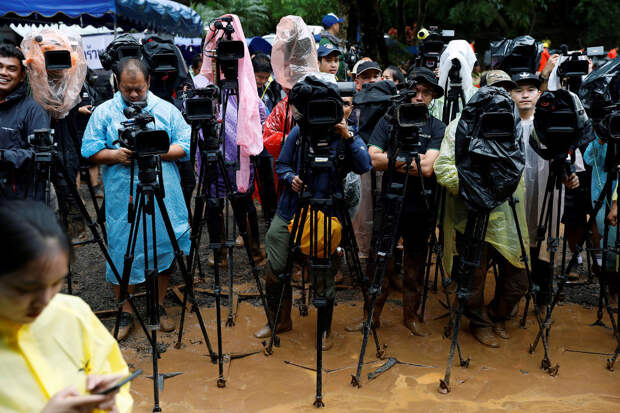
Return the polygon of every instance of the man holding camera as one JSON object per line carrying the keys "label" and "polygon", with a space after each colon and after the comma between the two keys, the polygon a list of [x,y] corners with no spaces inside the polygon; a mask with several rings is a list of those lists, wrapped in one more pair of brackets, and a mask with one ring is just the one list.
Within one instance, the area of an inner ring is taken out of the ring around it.
{"label": "man holding camera", "polygon": [[[429,334],[416,319],[416,313],[420,305],[424,278],[424,270],[429,236],[434,227],[432,211],[427,209],[423,197],[421,183],[419,179],[420,173],[424,178],[425,190],[433,190],[436,185],[433,167],[434,162],[438,155],[446,126],[438,119],[429,114],[425,124],[419,131],[419,151],[421,171],[418,170],[415,159],[410,166],[409,175],[401,215],[398,219],[396,241],[402,236],[404,241],[404,254],[402,287],[403,291],[403,323],[415,336],[425,336]],[[390,134],[390,121],[384,117],[379,122],[369,140],[369,152],[375,170],[384,171],[388,170],[388,151],[395,136]],[[443,96],[443,91],[432,71],[426,68],[416,68],[409,76],[409,80],[415,81],[415,94],[410,103],[426,106],[427,110],[432,100]],[[394,270],[394,260],[391,258],[384,278],[380,296],[376,300],[372,323],[379,328],[381,311],[389,295],[390,288],[400,288],[399,276]],[[374,217],[373,239],[368,264],[368,275],[372,280],[376,267],[375,257],[377,241],[382,229],[381,217],[385,207],[379,198]],[[404,183],[406,164],[397,161],[394,182]],[[361,329],[361,324],[347,330],[352,331]],[[384,174],[384,186],[387,175]]]}
{"label": "man holding camera", "polygon": [[1,44],[0,49],[0,199],[33,199],[37,193],[41,201],[44,194],[43,190],[33,190],[33,162],[34,152],[32,147],[28,142],[28,137],[38,129],[48,129],[50,125],[50,117],[40,104],[26,94],[26,70],[23,65],[24,55],[12,44]]}
{"label": "man holding camera", "polygon": [[[300,126],[295,126],[285,140],[281,154],[276,163],[276,171],[285,188],[279,202],[277,212],[266,235],[265,245],[268,261],[264,269],[267,299],[271,316],[275,318],[282,290],[283,300],[280,307],[279,319],[275,321],[278,333],[292,330],[291,310],[292,306],[292,289],[289,281],[280,280],[280,276],[287,270],[290,234],[289,226],[298,209],[299,198],[305,189],[314,196],[328,197],[335,192],[343,193],[343,179],[350,170],[360,175],[369,171],[372,167],[365,143],[350,132],[343,116],[343,120],[332,128],[329,139],[329,151],[338,161],[338,167],[329,172],[321,172],[316,175],[312,174],[310,182],[303,182],[299,175],[301,164],[306,154],[301,153],[301,140],[310,138],[302,136]],[[326,334],[323,341],[323,351],[331,348],[330,332],[331,318],[335,296],[334,277],[336,271],[333,254],[331,269],[312,276],[317,278],[316,284],[320,290],[315,292],[318,296],[324,296],[328,301],[327,320],[324,320]],[[309,99],[302,97],[303,89],[296,95],[298,89],[294,88],[291,92],[291,100],[297,123],[304,122],[303,106]],[[270,329],[267,325],[255,334],[258,339],[270,336]],[[328,88],[329,96],[342,102],[334,85],[329,84]],[[304,233],[310,229],[308,219],[304,228]],[[329,236],[324,234],[318,238],[324,240]],[[318,244],[318,250],[322,252],[323,246]],[[308,150],[313,153],[312,144]],[[324,226],[318,225],[321,232]],[[334,242],[333,248],[338,244]]]}
{"label": "man holding camera", "polygon": [[[181,188],[179,172],[173,161],[188,157],[191,130],[178,109],[149,91],[150,79],[144,62],[131,58],[120,60],[118,78],[119,90],[112,99],[100,105],[91,116],[84,134],[81,154],[96,164],[102,164],[106,204],[106,220],[108,227],[108,243],[110,255],[119,271],[123,268],[123,261],[129,233],[129,224],[127,203],[133,201],[130,195],[130,167],[136,155],[128,148],[118,144],[120,123],[127,120],[122,111],[129,106],[145,102],[144,111],[155,117],[155,125],[149,124],[168,133],[170,140],[169,152],[161,156],[163,181],[162,185],[165,190],[164,202],[180,247],[187,255],[190,246],[188,216]],[[174,253],[158,208],[156,208],[157,251],[159,302],[163,303],[170,275],[174,269]],[[145,257],[144,242],[140,228],[134,254],[135,259],[130,274],[130,293],[135,284],[144,282]],[[133,325],[133,315],[127,301],[123,306],[123,311],[118,339],[123,339],[128,335]],[[160,303],[160,326],[162,331],[172,331],[175,327]],[[120,291],[117,280],[108,267],[106,274],[107,281],[113,283],[117,298]],[[149,261],[152,267],[152,233],[147,241]],[[138,166],[134,170],[134,194],[138,179]]]}

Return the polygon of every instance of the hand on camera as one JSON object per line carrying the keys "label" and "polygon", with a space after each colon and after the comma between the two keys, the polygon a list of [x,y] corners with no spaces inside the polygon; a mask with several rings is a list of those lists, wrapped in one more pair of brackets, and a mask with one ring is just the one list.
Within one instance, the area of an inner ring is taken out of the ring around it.
{"label": "hand on camera", "polygon": [[569,176],[564,177],[564,185],[569,189],[575,189],[579,187],[579,180],[578,176],[574,173]]}
{"label": "hand on camera", "polygon": [[80,395],[74,387],[67,387],[54,395],[45,406],[42,413],[89,413],[96,409],[112,412],[117,412],[114,401],[116,393],[112,393],[107,395]]}
{"label": "hand on camera", "polygon": [[115,157],[116,163],[119,163],[125,165],[130,165],[131,163],[131,158],[133,154],[133,152],[128,149],[124,148],[120,148],[115,150]]}
{"label": "hand on camera", "polygon": [[612,226],[617,226],[617,201],[613,201],[609,212],[606,218],[607,222]]}
{"label": "hand on camera", "polygon": [[91,105],[84,105],[86,106],[81,106],[78,110],[79,113],[86,116],[90,116],[91,115],[93,110],[93,106]]}
{"label": "hand on camera", "polygon": [[350,133],[345,119],[343,118],[341,122],[334,126],[335,131],[339,134],[345,139],[347,139],[351,138],[351,134]]}
{"label": "hand on camera", "polygon": [[291,186],[292,190],[298,193],[299,193],[302,191],[303,187],[303,181],[298,177],[300,176],[295,176],[292,181],[291,184]]}
{"label": "hand on camera", "polygon": [[541,72],[542,77],[546,79],[548,79],[553,69],[557,64],[559,60],[560,56],[559,54],[552,54],[554,55],[550,56],[545,65],[545,66]]}

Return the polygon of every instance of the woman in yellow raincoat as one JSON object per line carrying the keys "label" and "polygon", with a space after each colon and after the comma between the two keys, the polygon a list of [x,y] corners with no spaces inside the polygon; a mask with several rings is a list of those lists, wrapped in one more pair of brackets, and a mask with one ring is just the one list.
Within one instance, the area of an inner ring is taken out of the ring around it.
{"label": "woman in yellow raincoat", "polygon": [[95,412],[108,411],[120,413],[130,412],[133,406],[128,384],[119,391],[103,395],[95,394],[110,387],[121,378],[128,374],[128,368],[114,339],[97,318],[88,305],[79,298],[59,293],[68,270],[70,245],[53,212],[42,204],[28,201],[14,201],[0,205],[0,249],[5,257],[0,273],[0,412],[48,413],[59,412]]}

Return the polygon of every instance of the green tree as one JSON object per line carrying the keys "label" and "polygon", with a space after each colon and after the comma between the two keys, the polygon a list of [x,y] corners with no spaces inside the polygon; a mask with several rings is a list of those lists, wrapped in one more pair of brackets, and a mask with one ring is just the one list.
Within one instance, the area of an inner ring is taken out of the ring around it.
{"label": "green tree", "polygon": [[239,18],[241,22],[245,36],[249,37],[266,34],[270,29],[269,7],[260,0],[233,0],[215,1],[211,0],[197,3],[191,3],[191,7],[200,14],[205,25],[222,15],[228,13],[236,14]]}

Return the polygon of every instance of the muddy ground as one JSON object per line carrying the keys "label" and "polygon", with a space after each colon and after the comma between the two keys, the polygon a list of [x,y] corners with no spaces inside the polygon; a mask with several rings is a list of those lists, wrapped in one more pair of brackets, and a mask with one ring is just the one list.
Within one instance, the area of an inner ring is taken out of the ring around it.
{"label": "muddy ground", "polygon": [[[344,332],[344,326],[360,320],[362,310],[360,294],[353,287],[338,290],[333,329],[335,346],[324,354],[324,369],[340,369],[323,374],[324,398],[327,411],[491,412],[616,412],[620,407],[620,377],[618,372],[610,372],[605,367],[607,356],[577,353],[568,350],[610,353],[616,348],[611,329],[589,326],[595,320],[598,284],[568,289],[566,300],[555,312],[550,347],[552,362],[560,365],[559,374],[553,378],[539,368],[542,357],[542,345],[533,356],[527,350],[537,331],[532,313],[525,329],[519,329],[517,319],[507,323],[512,338],[497,349],[484,348],[473,339],[465,321],[461,341],[464,353],[472,359],[469,368],[453,367],[451,394],[443,395],[437,392],[439,380],[443,376],[450,343],[442,334],[447,318],[439,318],[446,312],[439,302],[440,295],[431,293],[425,321],[433,335],[427,338],[414,337],[402,326],[401,294],[395,293],[385,307],[379,332],[381,342],[387,344],[386,355],[402,361],[422,364],[428,367],[395,366],[371,382],[365,375],[381,365],[370,342],[366,360],[373,363],[365,366],[360,390],[351,386],[349,381],[359,354],[361,334]],[[310,305],[310,315],[302,318],[297,308],[293,309],[294,331],[281,335],[281,346],[268,358],[262,353],[263,345],[252,334],[265,323],[264,314],[256,299],[238,301],[234,327],[222,327],[224,354],[259,351],[258,354],[225,362],[226,388],[217,388],[218,365],[212,364],[194,314],[188,314],[182,348],[175,349],[176,333],[164,333],[159,337],[166,350],[160,361],[160,373],[183,373],[167,380],[160,396],[162,409],[166,412],[285,412],[314,410],[315,375],[313,371],[290,365],[286,361],[313,368],[316,362],[315,341],[316,313]],[[113,319],[106,316],[106,310],[112,310],[115,304],[111,289],[104,283],[104,261],[96,244],[77,248],[72,268],[73,292],[88,302],[95,311],[101,312],[104,323],[111,327]],[[143,368],[146,374],[134,381],[132,387],[136,412],[150,412],[153,406],[153,383],[144,376],[152,373],[150,349],[141,331],[136,329],[120,346],[131,368]],[[233,273],[236,293],[251,293],[256,291],[243,249],[235,248]],[[212,345],[216,348],[216,328],[214,299],[206,293],[197,293]],[[165,302],[176,321],[181,308],[180,301],[170,290]],[[207,282],[196,285],[206,291],[213,287],[210,274]],[[172,286],[183,282],[178,271],[172,278]],[[487,302],[495,285],[490,281],[487,288]],[[203,252],[201,258],[206,272],[207,253]],[[227,308],[223,307],[223,320],[227,319]],[[228,276],[224,273],[223,284],[227,284]]]}

